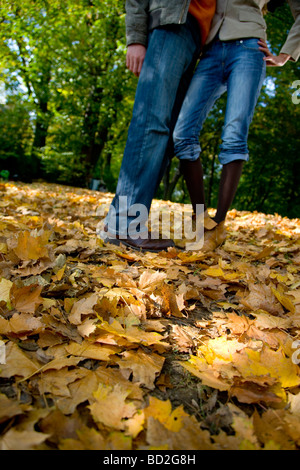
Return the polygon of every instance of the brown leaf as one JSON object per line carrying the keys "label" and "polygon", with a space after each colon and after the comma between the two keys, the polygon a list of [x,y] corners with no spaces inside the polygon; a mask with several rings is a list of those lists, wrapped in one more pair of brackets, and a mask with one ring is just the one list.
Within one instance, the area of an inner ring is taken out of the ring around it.
{"label": "brown leaf", "polygon": [[285,450],[295,450],[295,445],[292,441],[291,437],[286,433],[286,426],[282,417],[282,413],[279,409],[276,413],[272,410],[268,410],[260,416],[256,410],[253,416],[254,428],[259,440],[264,444],[266,444],[271,441],[272,441],[280,445],[280,449]]}
{"label": "brown leaf", "polygon": [[24,412],[21,405],[16,401],[15,400],[11,400],[5,395],[4,394],[0,394],[0,423],[2,423],[13,417],[21,414]]}
{"label": "brown leaf", "polygon": [[76,439],[80,430],[84,428],[84,426],[79,416],[76,412],[70,416],[65,416],[61,411],[57,410],[53,410],[44,418],[39,422],[39,429],[44,433],[48,435],[48,441],[54,444],[59,444],[60,441],[67,439]]}
{"label": "brown leaf", "polygon": [[140,277],[139,284],[139,289],[140,289],[146,292],[150,292],[154,290],[157,286],[161,285],[164,280],[165,280],[167,276],[166,273],[158,271],[144,270]]}
{"label": "brown leaf", "polygon": [[12,304],[16,310],[20,312],[29,313],[35,313],[38,305],[42,304],[43,300],[40,296],[41,292],[43,288],[42,286],[33,285],[25,286],[18,289],[14,284],[11,290],[11,296]]}
{"label": "brown leaf", "polygon": [[1,365],[0,372],[0,377],[5,377],[7,378],[15,376],[22,377],[26,377],[31,375],[35,373],[39,369],[39,365],[35,362],[30,359],[16,344],[12,342],[8,342],[5,346],[6,352],[6,364]]}
{"label": "brown leaf", "polygon": [[0,321],[0,333],[5,334],[20,336],[24,336],[26,333],[37,334],[44,330],[44,326],[39,318],[35,317],[28,313],[20,313],[22,314],[15,313],[10,320],[5,320],[6,322],[5,331],[2,331],[1,324],[1,318]]}
{"label": "brown leaf", "polygon": [[26,261],[29,260],[37,260],[41,258],[45,258],[49,257],[49,254],[47,246],[48,240],[50,235],[50,231],[45,231],[40,235],[31,234],[29,231],[24,231],[19,233],[16,245],[13,250],[20,260]]}
{"label": "brown leaf", "polygon": [[250,382],[245,381],[239,384],[241,385],[236,384],[231,388],[230,393],[231,395],[236,397],[241,403],[253,404],[254,403],[262,403],[266,405],[271,405],[277,404],[282,402],[282,398],[274,393],[270,387],[264,387],[261,385]]}
{"label": "brown leaf", "polygon": [[91,405],[89,406],[92,416],[96,423],[100,423],[111,428],[119,430],[124,430],[126,426],[125,418],[132,418],[137,410],[133,402],[127,402],[128,392],[121,388],[118,384],[112,387],[100,384],[94,394],[94,398]]}
{"label": "brown leaf", "polygon": [[36,450],[40,444],[44,443],[49,436],[50,435],[42,433],[40,432],[23,430],[25,431],[19,431],[16,429],[12,428],[5,434],[0,439],[0,450]]}
{"label": "brown leaf", "polygon": [[173,325],[172,327],[172,331],[169,336],[171,343],[175,345],[179,352],[190,352],[195,345],[195,344],[192,337],[186,332],[184,328],[179,326],[180,325]]}
{"label": "brown leaf", "polygon": [[182,318],[185,316],[179,309],[177,301],[176,296],[172,288],[166,284],[164,284],[161,290],[164,303],[163,308],[164,311],[167,316],[172,316],[180,318]]}
{"label": "brown leaf", "polygon": [[94,308],[98,301],[98,295],[97,293],[93,293],[87,297],[85,297],[79,300],[74,303],[70,314],[69,316],[69,320],[72,324],[79,325],[81,322],[81,317],[82,315],[86,315],[94,313]]}
{"label": "brown leaf", "polygon": [[147,420],[147,433],[146,438],[148,443],[151,447],[160,449],[163,444],[164,449],[172,451],[181,450],[215,450],[214,446],[211,442],[209,432],[201,430],[199,424],[197,423],[189,417],[183,418],[183,427],[177,432],[173,432],[169,430],[159,421],[151,417]]}
{"label": "brown leaf", "polygon": [[121,370],[124,369],[128,369],[133,372],[133,381],[138,382],[142,385],[149,389],[154,389],[155,387],[154,382],[158,374],[160,373],[164,363],[164,358],[154,353],[150,354],[145,353],[140,349],[136,351],[127,351],[122,354],[122,359],[116,360],[116,362],[119,366]]}
{"label": "brown leaf", "polygon": [[93,395],[97,388],[99,381],[95,373],[87,370],[86,375],[82,378],[74,382],[69,385],[70,397],[59,398],[56,402],[57,407],[63,414],[68,415],[73,414],[79,404],[92,399]]}
{"label": "brown leaf", "polygon": [[80,344],[73,342],[66,346],[66,351],[70,354],[75,356],[79,356],[83,358],[88,358],[97,360],[102,361],[110,361],[110,356],[117,354],[121,351],[120,348],[115,347],[106,345],[107,346],[95,343],[95,344],[84,341]]}
{"label": "brown leaf", "polygon": [[280,315],[284,313],[284,311],[281,305],[276,298],[270,287],[264,284],[257,284],[250,282],[248,284],[249,294],[241,300],[241,303],[247,307],[253,310],[257,310],[261,309],[266,311],[275,315]]}

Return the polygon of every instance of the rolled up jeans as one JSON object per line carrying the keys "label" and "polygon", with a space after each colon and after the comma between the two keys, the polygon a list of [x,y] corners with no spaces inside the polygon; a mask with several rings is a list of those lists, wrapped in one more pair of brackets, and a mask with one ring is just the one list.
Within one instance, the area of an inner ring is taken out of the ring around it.
{"label": "rolled up jeans", "polygon": [[250,38],[231,41],[221,41],[217,38],[202,57],[197,67],[181,109],[173,135],[175,154],[179,159],[197,160],[201,152],[199,136],[206,118],[219,97],[227,91],[227,102],[219,156],[220,163],[224,165],[236,160],[249,161],[248,140],[249,129],[260,92],[264,81],[266,70],[266,65],[263,59],[264,55],[259,49],[258,39]]}
{"label": "rolled up jeans", "polygon": [[[186,24],[178,25],[169,25],[157,28],[150,32],[146,56],[139,79],[134,104],[132,119],[129,127],[127,141],[122,162],[115,196],[105,220],[110,234],[115,234],[125,238],[128,234],[128,228],[136,217],[130,213],[130,208],[139,205],[146,209],[146,214],[149,214],[152,201],[155,195],[171,153],[174,155],[173,149],[172,134],[184,97],[193,74],[200,51],[201,40],[198,22],[189,14]],[[147,215],[139,218],[141,233],[146,231]],[[126,204],[119,204],[122,199],[126,198]]]}

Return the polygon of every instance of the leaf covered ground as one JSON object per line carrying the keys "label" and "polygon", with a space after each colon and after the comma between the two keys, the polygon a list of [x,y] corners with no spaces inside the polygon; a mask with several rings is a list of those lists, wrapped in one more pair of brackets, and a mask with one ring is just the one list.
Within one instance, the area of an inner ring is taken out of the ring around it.
{"label": "leaf covered ground", "polygon": [[[0,183],[0,338],[6,355],[0,366],[0,449],[116,450],[145,449],[178,450],[261,450],[298,450],[300,446],[300,333],[300,221],[258,213],[230,211],[227,221],[228,236],[224,245],[211,253],[189,252],[173,249],[166,253],[140,253],[102,243],[95,234],[99,219],[99,209],[110,202],[113,195],[40,182],[35,184]],[[155,200],[152,210],[180,209],[180,205]]]}

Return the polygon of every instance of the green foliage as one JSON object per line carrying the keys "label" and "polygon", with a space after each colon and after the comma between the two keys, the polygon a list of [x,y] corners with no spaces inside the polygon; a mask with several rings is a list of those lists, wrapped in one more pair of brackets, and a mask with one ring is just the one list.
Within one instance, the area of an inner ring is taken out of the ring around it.
{"label": "green foliage", "polygon": [[33,134],[32,126],[30,116],[31,108],[21,101],[19,96],[10,96],[5,104],[0,105],[0,168],[9,172],[11,177],[17,177],[29,182],[31,178],[33,170],[33,162],[30,154],[31,148],[30,142]]}
{"label": "green foliage", "polygon": [[8,180],[10,173],[8,170],[1,170],[0,173],[0,178],[6,181]]}
{"label": "green foliage", "polygon": [[[120,118],[123,129],[127,127],[129,118],[127,95],[133,93],[136,81],[125,69],[125,27],[124,2],[119,0],[109,1],[89,0],[67,1],[25,0],[19,3],[2,0],[0,18],[1,22],[0,51],[1,68],[0,77],[5,83],[7,97],[19,95],[19,103],[31,120],[32,132],[28,137],[26,142],[33,160],[39,160],[36,175],[52,179],[57,175],[65,181],[71,182],[80,179],[82,185],[86,185],[93,173],[98,162],[101,169],[105,160],[105,148],[109,138],[114,137],[118,146],[118,133],[110,131],[112,127],[117,128],[116,122]],[[53,154],[57,159],[57,169],[53,165]],[[64,170],[58,169],[62,165]]]}
{"label": "green foliage", "polygon": [[[256,210],[271,213],[278,213],[291,217],[299,217],[300,209],[300,196],[299,192],[300,180],[298,168],[300,163],[300,105],[296,105],[291,98],[294,92],[293,83],[300,78],[300,67],[298,63],[290,62],[283,67],[279,68],[268,67],[268,76],[250,131],[249,139],[250,161],[245,167],[244,173],[235,202],[235,207],[239,209]],[[280,8],[273,14],[267,15],[269,41],[275,54],[279,53],[293,20],[287,5]]]}

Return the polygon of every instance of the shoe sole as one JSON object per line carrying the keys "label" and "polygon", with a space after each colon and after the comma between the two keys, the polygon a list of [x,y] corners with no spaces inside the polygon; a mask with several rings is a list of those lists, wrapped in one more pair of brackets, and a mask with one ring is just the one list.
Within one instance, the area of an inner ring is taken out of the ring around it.
{"label": "shoe sole", "polygon": [[[123,240],[115,239],[116,238],[112,239],[107,237],[106,238],[101,236],[100,237],[104,243],[112,244],[119,247],[122,245],[123,245],[135,251],[140,252],[144,252],[159,253],[163,251],[167,251],[167,250],[169,247],[165,249],[156,250],[145,248],[140,247],[136,247],[130,244]],[[100,234],[103,235],[103,234],[104,233]]]}

